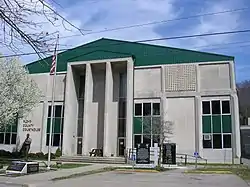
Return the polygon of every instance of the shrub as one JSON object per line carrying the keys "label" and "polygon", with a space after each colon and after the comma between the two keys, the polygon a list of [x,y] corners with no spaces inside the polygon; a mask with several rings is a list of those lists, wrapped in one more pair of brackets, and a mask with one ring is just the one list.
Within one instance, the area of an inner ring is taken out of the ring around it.
{"label": "shrub", "polygon": [[55,153],[55,156],[58,157],[62,156],[62,152],[61,152],[60,148],[58,148]]}
{"label": "shrub", "polygon": [[36,155],[36,157],[40,159],[44,159],[45,157],[44,153],[42,152],[37,152]]}
{"label": "shrub", "polygon": [[0,157],[9,158],[11,158],[12,157],[12,153],[8,151],[2,150],[0,150]]}
{"label": "shrub", "polygon": [[[51,153],[51,159],[55,159],[56,158],[55,154]],[[45,156],[46,159],[48,159],[48,153],[46,153]]]}
{"label": "shrub", "polygon": [[157,171],[161,171],[160,172],[167,170],[163,167],[158,165],[158,166],[155,167],[156,172]]}

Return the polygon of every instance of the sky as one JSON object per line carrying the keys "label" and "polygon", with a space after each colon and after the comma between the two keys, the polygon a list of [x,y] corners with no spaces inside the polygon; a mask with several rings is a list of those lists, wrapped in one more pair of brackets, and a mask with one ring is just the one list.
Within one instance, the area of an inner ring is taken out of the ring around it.
{"label": "sky", "polygon": [[[134,41],[165,37],[188,35],[228,31],[250,29],[250,0],[47,0],[48,4],[61,15],[79,28],[83,29],[82,32],[86,35],[83,35],[76,29],[64,22],[64,26],[60,22],[57,27],[52,25],[44,18],[37,16],[31,18],[41,22],[45,22],[41,30],[51,33],[57,31],[60,33],[59,47],[62,49],[75,47],[104,37],[114,39]],[[236,73],[237,82],[250,79],[250,64],[247,59],[250,59],[250,32],[248,33],[203,37],[188,39],[169,40],[150,42],[152,44],[157,44],[166,46],[190,49],[228,55],[235,57]],[[156,24],[104,32],[95,32],[114,28],[153,22],[159,22],[164,20],[173,20]],[[237,9],[248,8],[241,11],[235,11],[222,14],[218,14],[207,16],[191,17],[196,15]],[[39,58],[35,55],[21,56],[21,61],[25,64],[33,61]],[[33,52],[31,48],[24,45],[22,49],[23,52]],[[7,49],[1,49],[6,56],[13,53]],[[189,19],[179,19],[184,17],[189,17]]]}

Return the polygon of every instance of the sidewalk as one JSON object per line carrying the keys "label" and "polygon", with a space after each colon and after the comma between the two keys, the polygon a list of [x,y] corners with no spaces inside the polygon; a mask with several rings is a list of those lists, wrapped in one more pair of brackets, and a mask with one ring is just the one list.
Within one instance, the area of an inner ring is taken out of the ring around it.
{"label": "sidewalk", "polygon": [[33,174],[24,176],[16,177],[6,177],[4,176],[0,177],[0,183],[2,184],[6,183],[11,184],[29,184],[38,185],[42,183],[50,182],[53,178],[64,177],[69,176],[73,174],[77,174],[90,171],[97,170],[108,167],[114,167],[117,165],[111,164],[92,164],[94,165],[80,167],[71,169],[63,169],[55,171],[49,171],[49,172]]}

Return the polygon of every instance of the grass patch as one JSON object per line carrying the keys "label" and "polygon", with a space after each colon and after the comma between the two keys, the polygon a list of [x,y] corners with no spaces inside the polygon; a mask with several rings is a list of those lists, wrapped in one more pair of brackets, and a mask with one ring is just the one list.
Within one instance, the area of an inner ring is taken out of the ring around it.
{"label": "grass patch", "polygon": [[84,164],[70,163],[63,163],[59,165],[57,165],[55,164],[51,166],[51,168],[64,169],[71,169],[80,167],[89,166],[92,164]]}
{"label": "grass patch", "polygon": [[193,170],[189,170],[185,171],[185,173],[208,174],[234,174],[242,178],[243,180],[250,181],[250,169],[247,167],[240,165],[235,165],[237,166],[225,167],[208,167],[200,168]]}
{"label": "grass patch", "polygon": [[80,173],[73,174],[68,176],[59,177],[51,179],[51,181],[55,181],[69,179],[81,177],[83,176],[95,174],[105,172],[112,171],[116,169],[117,168],[110,167],[106,167],[108,168],[104,168],[96,170],[88,171]]}
{"label": "grass patch", "polygon": [[158,167],[152,168],[140,167],[142,168],[138,167],[133,167],[135,168],[129,167],[117,167],[114,169],[119,170],[129,170],[133,171],[131,170],[138,171],[136,170],[140,171],[138,170],[143,171],[141,170],[146,171],[153,171],[162,172],[172,170],[175,168],[170,168]]}
{"label": "grass patch", "polygon": [[[240,164],[236,164],[232,165],[234,164],[230,164],[216,163],[197,163],[198,166],[206,166],[213,167],[211,166],[220,167],[218,166],[225,167],[238,166],[242,166]],[[195,165],[195,163],[187,163],[187,165]]]}

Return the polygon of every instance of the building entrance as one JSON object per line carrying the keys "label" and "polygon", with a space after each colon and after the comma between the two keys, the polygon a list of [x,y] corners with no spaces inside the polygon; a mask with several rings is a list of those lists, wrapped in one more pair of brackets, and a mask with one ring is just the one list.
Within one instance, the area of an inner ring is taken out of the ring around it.
{"label": "building entrance", "polygon": [[125,151],[126,147],[126,138],[122,137],[120,138],[118,138],[118,156],[121,157],[125,156],[125,155],[126,149]]}

